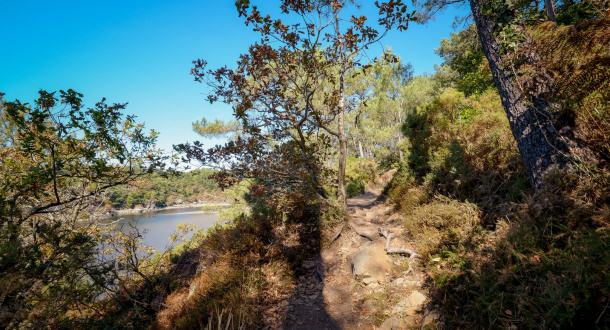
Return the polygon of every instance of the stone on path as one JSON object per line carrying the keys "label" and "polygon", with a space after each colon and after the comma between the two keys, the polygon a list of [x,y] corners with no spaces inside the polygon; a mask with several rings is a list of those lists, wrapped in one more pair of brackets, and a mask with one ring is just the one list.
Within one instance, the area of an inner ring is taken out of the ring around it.
{"label": "stone on path", "polygon": [[394,284],[397,288],[398,287],[409,289],[417,288],[421,287],[421,283],[419,281],[413,280],[409,280],[402,277],[393,281],[393,286]]}
{"label": "stone on path", "polygon": [[420,309],[427,299],[425,295],[424,295],[418,291],[413,291],[408,297],[402,300],[393,308],[392,313],[394,315],[405,315],[409,316],[416,315],[418,310]]}
{"label": "stone on path", "polygon": [[436,329],[440,327],[439,319],[439,315],[437,311],[435,310],[428,310],[425,314],[422,321],[422,326],[421,328],[426,330],[429,329]]}
{"label": "stone on path", "polygon": [[352,258],[352,273],[355,278],[366,284],[374,283],[385,283],[386,279],[386,274],[391,271],[392,264],[384,249],[385,243],[385,239],[377,239],[379,240],[365,243],[358,253]]}
{"label": "stone on path", "polygon": [[401,330],[406,329],[413,328],[417,320],[413,317],[404,318],[393,316],[389,318],[379,327],[379,330]]}

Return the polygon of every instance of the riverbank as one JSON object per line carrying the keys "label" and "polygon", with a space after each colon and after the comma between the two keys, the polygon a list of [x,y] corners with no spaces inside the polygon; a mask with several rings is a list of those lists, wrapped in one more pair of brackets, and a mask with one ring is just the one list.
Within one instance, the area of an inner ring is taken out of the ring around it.
{"label": "riverbank", "polygon": [[164,207],[155,207],[127,209],[110,210],[102,213],[97,216],[97,220],[109,220],[117,217],[129,215],[160,212],[160,211],[176,209],[200,208],[204,208],[212,212],[218,212],[222,208],[231,206],[231,203],[207,203],[196,202],[192,203],[186,203],[176,204]]}

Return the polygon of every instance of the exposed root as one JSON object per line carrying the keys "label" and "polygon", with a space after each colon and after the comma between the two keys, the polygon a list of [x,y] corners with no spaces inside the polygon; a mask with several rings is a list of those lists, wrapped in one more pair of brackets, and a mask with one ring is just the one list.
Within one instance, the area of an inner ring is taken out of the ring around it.
{"label": "exposed root", "polygon": [[378,228],[379,234],[386,238],[386,242],[384,250],[386,251],[386,254],[404,254],[409,255],[409,258],[407,274],[410,273],[414,274],[414,270],[412,267],[412,262],[414,258],[421,258],[421,256],[414,251],[409,249],[404,248],[404,246],[400,248],[390,248],[391,239],[395,236],[387,231],[382,231],[381,228]]}
{"label": "exposed root", "polygon": [[330,246],[342,233],[345,227],[345,224],[342,224],[340,228],[335,233],[331,238],[328,244]]}
{"label": "exposed root", "polygon": [[368,239],[372,241],[376,240],[378,237],[378,236],[368,233],[365,232],[360,230],[355,224],[350,221],[349,224],[350,227],[359,235]]}

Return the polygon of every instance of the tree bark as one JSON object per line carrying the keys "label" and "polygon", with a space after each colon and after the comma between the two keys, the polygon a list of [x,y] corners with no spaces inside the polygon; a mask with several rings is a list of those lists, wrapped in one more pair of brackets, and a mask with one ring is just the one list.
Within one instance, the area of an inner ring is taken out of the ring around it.
{"label": "tree bark", "polygon": [[[347,210],[347,203],[346,182],[345,175],[347,156],[347,140],[345,130],[345,108],[344,87],[345,61],[346,61],[345,54],[341,53],[342,60],[339,75],[339,88],[338,92],[340,98],[338,107],[338,128],[339,152],[338,185],[338,196],[341,208],[345,211]],[[339,18],[335,8],[335,32],[338,39],[340,37]],[[340,50],[344,50],[342,46]]]}
{"label": "tree bark", "polygon": [[347,209],[346,199],[347,201],[346,187],[345,172],[346,168],[347,148],[347,139],[345,133],[345,125],[344,121],[345,113],[345,108],[343,96],[343,72],[340,75],[340,86],[339,90],[340,92],[341,98],[339,106],[338,122],[339,142],[339,158],[338,181],[338,193],[339,201],[344,209]]}
{"label": "tree bark", "polygon": [[545,0],[545,6],[547,14],[548,17],[550,21],[555,22],[556,22],[556,20],[554,8],[552,0]]}
{"label": "tree bark", "polygon": [[494,19],[482,14],[481,9],[482,0],[470,0],[471,8],[477,28],[479,37],[482,43],[484,52],[487,58],[506,113],[508,118],[511,130],[517,144],[532,185],[537,189],[543,186],[543,176],[552,168],[563,169],[567,166],[570,155],[569,149],[565,140],[554,128],[548,108],[548,102],[540,98],[533,98],[528,101],[524,92],[518,84],[514,75],[500,54],[500,45],[494,34]]}
{"label": "tree bark", "polygon": [[366,158],[366,157],[364,153],[362,143],[360,139],[358,139],[359,154],[359,158],[363,159]]}

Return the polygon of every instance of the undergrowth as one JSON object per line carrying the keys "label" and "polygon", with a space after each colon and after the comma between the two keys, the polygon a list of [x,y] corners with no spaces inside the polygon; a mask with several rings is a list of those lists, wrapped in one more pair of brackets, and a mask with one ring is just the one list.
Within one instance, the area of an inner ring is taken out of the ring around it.
{"label": "undergrowth", "polygon": [[[590,22],[578,27],[561,27],[555,30],[543,24],[533,39],[553,44],[543,59],[557,76],[567,70],[557,52],[567,48],[579,66],[577,74],[558,80],[560,93],[571,92],[556,104],[563,104],[561,111],[570,113],[576,128],[575,133],[593,152],[582,158],[581,170],[576,173],[557,173],[547,176],[544,190],[536,192],[531,188],[497,93],[493,91],[467,97],[450,87],[428,104],[421,106],[407,118],[402,130],[408,141],[408,155],[385,192],[404,220],[404,226],[422,255],[434,306],[438,310],[445,325],[451,328],[610,328],[610,246],[610,171],[607,166],[607,101],[599,97],[608,94],[607,68],[596,65],[607,60],[607,43],[583,48],[585,44],[607,39],[598,26],[607,27],[607,17],[601,22]],[[591,49],[599,49],[598,56],[583,56]],[[579,29],[592,38],[579,38]],[[576,82],[586,78],[586,85]]]}
{"label": "undergrowth", "polygon": [[161,329],[187,329],[211,327],[216,328],[262,328],[266,326],[279,326],[283,321],[279,315],[273,314],[270,309],[286,301],[294,291],[297,276],[303,271],[302,266],[303,261],[318,253],[321,243],[321,227],[337,220],[332,208],[325,210],[321,213],[317,205],[310,205],[310,209],[305,211],[301,219],[289,219],[269,213],[256,213],[236,218],[231,225],[217,226],[209,230],[205,234],[195,238],[195,249],[204,254],[198,261],[197,272],[194,276],[168,295],[152,326]]}

